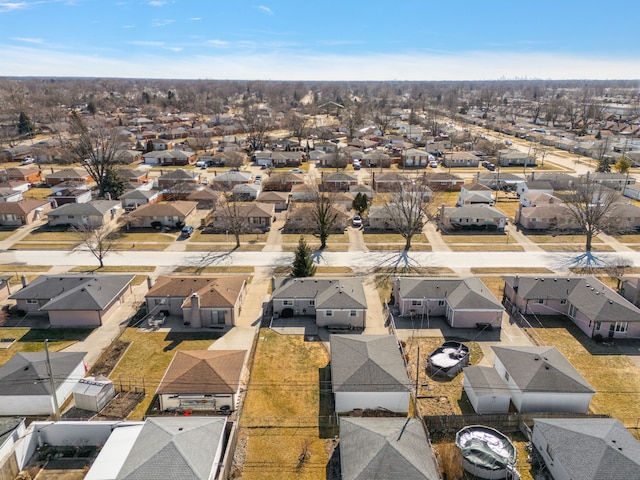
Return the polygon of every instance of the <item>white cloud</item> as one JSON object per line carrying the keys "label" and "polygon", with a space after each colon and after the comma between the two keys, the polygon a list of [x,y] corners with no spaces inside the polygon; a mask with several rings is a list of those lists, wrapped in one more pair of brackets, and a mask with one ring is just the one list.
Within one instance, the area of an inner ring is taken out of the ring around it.
{"label": "white cloud", "polygon": [[227,47],[231,44],[229,42],[221,40],[211,39],[213,40],[208,40],[207,43],[208,44],[215,47]]}
{"label": "white cloud", "polygon": [[[0,45],[0,76],[69,76],[198,79],[345,80],[482,80],[527,78],[564,79],[640,79],[640,58],[616,58],[612,55],[606,57],[574,56],[547,53],[491,52],[476,51],[447,55],[417,52],[413,53],[360,56],[318,55],[287,55],[282,52],[267,54],[263,52],[252,54],[223,54],[190,56],[184,55],[167,63],[162,55],[146,52],[116,59],[98,55],[73,54],[29,46]],[[139,42],[135,45],[168,48],[161,42]]]}
{"label": "white cloud", "polygon": [[158,41],[135,40],[134,40],[126,42],[128,43],[128,44],[140,46],[155,47],[162,47],[166,44],[164,42]]}
{"label": "white cloud", "polygon": [[261,5],[260,4],[257,8],[265,13],[270,15],[274,15],[274,13],[269,7]]}
{"label": "white cloud", "polygon": [[45,42],[41,39],[37,38],[17,37],[12,37],[11,39],[15,41],[27,43],[38,44],[42,44]]}
{"label": "white cloud", "polygon": [[161,0],[151,0],[146,3],[149,5],[155,7],[159,7],[163,6],[168,2]]}
{"label": "white cloud", "polygon": [[183,47],[163,47],[167,50],[174,52],[181,52],[183,49]]}
{"label": "white cloud", "polygon": [[154,27],[162,27],[167,26],[173,23],[174,23],[175,20],[169,19],[165,19],[167,20],[153,20],[151,26]]}
{"label": "white cloud", "polygon": [[121,28],[126,29],[130,29],[135,28],[135,25],[125,25]]}
{"label": "white cloud", "polygon": [[29,4],[26,2],[0,2],[0,13],[10,12],[13,11],[25,9],[29,7]]}
{"label": "white cloud", "polygon": [[202,19],[199,17],[192,17],[188,19],[191,21],[199,21]]}

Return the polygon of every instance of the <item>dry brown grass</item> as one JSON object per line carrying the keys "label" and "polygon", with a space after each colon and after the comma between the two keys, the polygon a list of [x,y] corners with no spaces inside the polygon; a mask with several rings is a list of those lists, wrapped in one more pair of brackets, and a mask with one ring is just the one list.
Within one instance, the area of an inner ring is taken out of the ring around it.
{"label": "dry brown grass", "polygon": [[508,236],[505,234],[470,235],[458,234],[451,234],[449,235],[442,235],[442,239],[449,244],[506,244]]}
{"label": "dry brown grass", "polygon": [[473,275],[491,274],[553,274],[554,272],[546,268],[540,267],[525,267],[521,268],[513,267],[472,267],[470,270]]}
{"label": "dry brown grass", "polygon": [[9,264],[0,265],[0,272],[12,273],[19,272],[48,272],[52,268],[51,266],[35,265],[10,264]]}
{"label": "dry brown grass", "polygon": [[[349,243],[349,237],[345,232],[340,234],[331,234],[327,240],[327,244],[338,243]],[[282,244],[292,244],[295,246],[297,246],[301,234],[282,234]],[[310,234],[301,235],[309,245],[319,243],[319,239],[315,236]]]}
{"label": "dry brown grass", "polygon": [[[325,471],[329,457],[327,445],[330,441],[320,438],[319,415],[332,412],[321,412],[320,369],[326,368],[329,361],[329,354],[320,342],[305,342],[303,336],[281,335],[269,330],[261,330],[240,425],[241,435],[247,438],[246,456],[242,477],[246,479],[314,479],[325,478]],[[299,457],[305,445],[308,449],[309,457],[300,466]],[[324,389],[330,388],[328,384],[323,384]]]}
{"label": "dry brown grass", "polygon": [[640,413],[640,376],[634,364],[614,346],[599,344],[590,339],[569,320],[562,317],[540,317],[543,327],[533,327],[533,336],[542,340],[543,344],[556,347],[567,359],[585,378],[592,385],[596,391],[591,403],[591,412],[598,414],[607,414],[619,419],[628,427],[636,427]]}
{"label": "dry brown grass", "polygon": [[[526,234],[527,238],[536,243],[541,244],[549,243],[572,244],[578,244],[584,246],[587,238],[583,235],[560,235],[562,234],[551,235]],[[592,242],[593,244],[602,243],[602,240],[596,237]]]}
{"label": "dry brown grass", "polygon": [[[552,252],[566,252],[579,253],[584,252],[584,244],[570,244],[559,243],[555,244],[544,244],[538,245],[542,250]],[[603,244],[599,245],[593,245],[592,251],[597,252],[611,252],[616,250],[608,245]]]}
{"label": "dry brown grass", "polygon": [[254,273],[254,268],[249,266],[205,266],[201,267],[193,266],[180,266],[173,270],[174,273],[192,274],[209,273],[246,273],[250,274]]}
{"label": "dry brown grass", "polygon": [[485,284],[498,300],[502,299],[503,292],[504,286],[504,282],[501,276],[481,276],[480,278],[483,282]]}
{"label": "dry brown grass", "polygon": [[480,252],[483,251],[489,252],[510,251],[524,251],[523,247],[514,242],[515,243],[503,244],[485,244],[481,246],[475,245],[450,245],[450,249],[455,252],[459,252],[476,251]]}

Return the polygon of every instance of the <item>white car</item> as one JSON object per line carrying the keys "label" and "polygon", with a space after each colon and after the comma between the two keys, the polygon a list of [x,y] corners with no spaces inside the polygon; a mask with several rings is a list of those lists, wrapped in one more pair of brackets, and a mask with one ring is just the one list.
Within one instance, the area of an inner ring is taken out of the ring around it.
{"label": "white car", "polygon": [[435,160],[430,160],[429,165],[432,168],[437,168],[438,166],[438,162]]}
{"label": "white car", "polygon": [[361,227],[362,225],[362,219],[360,215],[355,215],[352,220],[352,225],[355,227]]}

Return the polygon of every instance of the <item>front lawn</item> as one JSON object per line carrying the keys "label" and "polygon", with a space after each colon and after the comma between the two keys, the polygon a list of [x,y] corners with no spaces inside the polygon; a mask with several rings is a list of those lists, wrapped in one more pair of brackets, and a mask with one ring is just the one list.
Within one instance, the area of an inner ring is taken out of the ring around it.
{"label": "front lawn", "polygon": [[44,340],[49,339],[49,352],[57,352],[85,338],[92,333],[93,329],[40,329],[18,328],[0,328],[0,339],[10,339],[12,338],[16,340],[8,349],[0,349],[0,365],[4,365],[15,353],[22,352],[44,352]]}

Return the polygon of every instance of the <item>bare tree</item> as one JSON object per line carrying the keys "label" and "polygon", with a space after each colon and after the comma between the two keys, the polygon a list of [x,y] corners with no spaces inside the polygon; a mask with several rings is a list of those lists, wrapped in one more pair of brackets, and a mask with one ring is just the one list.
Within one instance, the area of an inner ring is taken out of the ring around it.
{"label": "bare tree", "polygon": [[110,189],[105,180],[109,178],[109,172],[114,169],[115,165],[121,162],[123,150],[117,129],[106,129],[100,128],[90,131],[84,124],[78,114],[73,114],[71,120],[72,132],[78,136],[70,148],[71,157],[81,164],[98,185],[100,197]]}
{"label": "bare tree", "polygon": [[585,182],[577,184],[573,190],[558,194],[565,203],[568,210],[578,229],[586,236],[585,249],[587,255],[591,255],[593,238],[602,232],[609,233],[614,233],[619,230],[618,225],[618,219],[611,215],[612,209],[620,198],[619,192],[604,186],[588,178]]}
{"label": "bare tree", "polygon": [[349,160],[348,155],[344,152],[338,149],[337,148],[335,152],[329,153],[325,160],[327,165],[327,166],[335,168],[337,172],[338,171],[344,169],[349,164]]}
{"label": "bare tree", "polygon": [[228,195],[219,207],[220,212],[217,216],[221,217],[225,230],[234,236],[236,243],[235,248],[239,248],[241,243],[241,235],[244,234],[249,233],[249,225],[246,217],[244,214],[244,207],[242,203],[233,200]]}
{"label": "bare tree", "polygon": [[261,112],[257,105],[253,104],[246,104],[242,114],[244,121],[242,125],[246,138],[247,143],[251,151],[262,150],[268,141],[268,132],[273,129],[272,120]]}
{"label": "bare tree", "polygon": [[417,234],[421,233],[429,218],[427,208],[430,198],[431,191],[424,181],[413,181],[400,183],[399,190],[390,200],[386,201],[384,207],[396,231],[400,233],[405,240],[404,250],[408,251],[411,247],[412,238]]}
{"label": "bare tree", "polygon": [[378,108],[373,114],[373,120],[381,135],[384,136],[389,132],[394,119],[391,114],[391,110],[388,106]]}
{"label": "bare tree", "polygon": [[313,207],[313,219],[316,227],[314,235],[320,239],[321,244],[320,249],[326,248],[327,241],[337,220],[338,213],[333,204],[332,194],[325,192],[321,192],[319,189],[314,192]]}
{"label": "bare tree", "polygon": [[306,137],[308,133],[308,118],[298,112],[292,111],[286,116],[285,123],[286,127],[289,129],[291,136],[297,139],[299,143],[302,143],[302,139]]}
{"label": "bare tree", "polygon": [[96,226],[98,227],[86,226],[80,226],[75,228],[81,239],[81,245],[84,247],[98,260],[100,269],[104,266],[104,259],[114,248],[114,240],[116,237],[112,229],[109,225]]}

